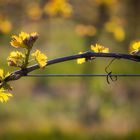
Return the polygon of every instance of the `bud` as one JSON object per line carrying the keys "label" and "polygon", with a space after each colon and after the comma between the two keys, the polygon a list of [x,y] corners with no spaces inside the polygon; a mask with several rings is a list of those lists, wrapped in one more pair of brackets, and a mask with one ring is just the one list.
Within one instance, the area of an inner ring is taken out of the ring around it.
{"label": "bud", "polygon": [[33,45],[38,38],[38,34],[35,32],[33,33],[31,33],[29,37],[24,40],[23,43],[30,48],[34,47],[33,46]]}

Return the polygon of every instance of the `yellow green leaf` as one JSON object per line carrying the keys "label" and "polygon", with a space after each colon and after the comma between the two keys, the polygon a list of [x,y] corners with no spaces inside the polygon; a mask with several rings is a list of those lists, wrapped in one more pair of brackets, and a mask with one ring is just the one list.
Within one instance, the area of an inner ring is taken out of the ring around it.
{"label": "yellow green leaf", "polygon": [[0,90],[0,102],[4,103],[2,102],[7,102],[8,101],[10,97],[14,96],[13,95],[2,88]]}
{"label": "yellow green leaf", "polygon": [[140,41],[136,41],[132,42],[129,48],[129,53],[133,55],[139,53],[140,49]]}
{"label": "yellow green leaf", "polygon": [[[77,64],[82,64],[86,62],[86,59],[84,58],[78,58],[77,60]],[[82,54],[82,52],[79,52],[79,54]]]}
{"label": "yellow green leaf", "polygon": [[101,45],[97,44],[94,46],[95,45],[91,45],[91,50],[95,52],[96,53],[108,53],[109,52],[109,48],[107,48]]}
{"label": "yellow green leaf", "polygon": [[10,43],[13,47],[18,48],[27,48],[27,49],[32,47],[33,43],[35,42],[38,37],[38,34],[35,32],[34,32],[30,34],[29,34],[25,32],[21,31],[21,33],[17,36],[18,35],[14,35],[13,34],[12,39]]}
{"label": "yellow green leaf", "polygon": [[33,52],[32,55],[35,59],[39,65],[41,69],[42,68],[45,67],[47,63],[47,59],[48,59],[46,55],[42,53],[40,52],[42,51],[36,50],[34,54]]}
{"label": "yellow green leaf", "polygon": [[12,51],[7,59],[8,63],[8,65],[13,66],[21,67],[23,64],[24,58],[25,60],[25,55],[22,53],[18,51]]}

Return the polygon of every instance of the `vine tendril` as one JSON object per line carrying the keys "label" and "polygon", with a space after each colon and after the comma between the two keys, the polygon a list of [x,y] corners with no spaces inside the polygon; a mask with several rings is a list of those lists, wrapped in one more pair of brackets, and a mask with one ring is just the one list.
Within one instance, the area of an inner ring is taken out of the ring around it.
{"label": "vine tendril", "polygon": [[116,75],[112,75],[112,71],[108,71],[108,69],[109,69],[111,64],[117,59],[115,58],[113,58],[105,68],[105,73],[106,71],[107,75],[106,79],[108,84],[110,84],[110,79],[112,82],[117,81],[117,76]]}

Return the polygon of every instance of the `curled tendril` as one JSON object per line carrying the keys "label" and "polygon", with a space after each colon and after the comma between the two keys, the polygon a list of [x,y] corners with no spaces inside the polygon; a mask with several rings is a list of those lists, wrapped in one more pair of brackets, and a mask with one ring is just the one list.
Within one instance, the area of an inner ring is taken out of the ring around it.
{"label": "curled tendril", "polygon": [[106,79],[108,84],[110,84],[110,79],[112,82],[117,81],[117,76],[115,75],[116,76],[112,75],[112,71],[108,71],[108,70],[110,66],[116,59],[117,58],[113,58],[106,67],[105,70],[105,71],[107,74],[107,75]]}

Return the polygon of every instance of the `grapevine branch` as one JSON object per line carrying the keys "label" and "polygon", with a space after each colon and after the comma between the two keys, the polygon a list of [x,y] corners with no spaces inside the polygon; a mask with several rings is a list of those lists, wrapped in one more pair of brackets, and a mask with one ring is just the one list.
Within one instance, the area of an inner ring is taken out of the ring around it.
{"label": "grapevine branch", "polygon": [[[104,57],[109,58],[124,59],[131,61],[133,61],[140,62],[140,56],[134,55],[125,54],[117,53],[96,53],[88,51],[89,52],[85,52],[81,54],[77,54],[63,57],[58,58],[47,61],[46,67],[47,66],[52,65],[54,64],[63,62],[72,60],[80,58],[85,58],[87,60],[91,60],[93,58],[102,57],[100,58]],[[24,76],[28,76],[29,73],[35,70],[40,68],[38,64],[34,64],[36,65],[33,65],[23,69],[15,71],[8,76],[5,80],[5,82],[14,81],[12,80],[17,80]]]}

